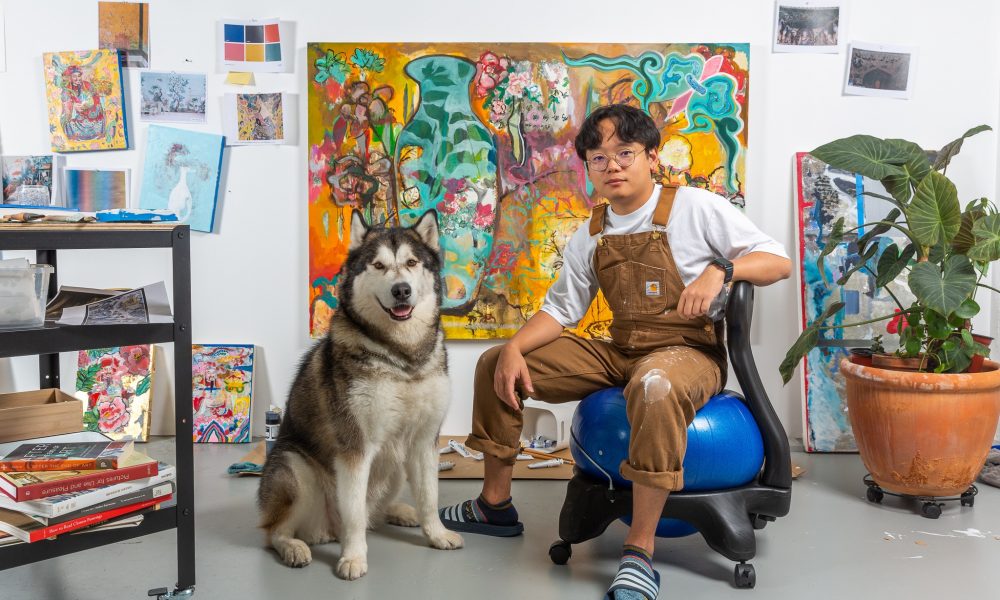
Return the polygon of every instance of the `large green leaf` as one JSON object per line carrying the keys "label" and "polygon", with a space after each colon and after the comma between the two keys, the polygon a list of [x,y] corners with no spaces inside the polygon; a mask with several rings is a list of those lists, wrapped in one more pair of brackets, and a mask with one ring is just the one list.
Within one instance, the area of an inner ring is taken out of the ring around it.
{"label": "large green leaf", "polygon": [[914,256],[915,248],[912,244],[908,244],[900,253],[897,246],[894,242],[884,250],[878,261],[877,266],[876,287],[884,287],[894,280],[903,270]]}
{"label": "large green leaf", "polygon": [[949,315],[961,306],[975,289],[977,280],[975,270],[970,260],[965,255],[953,255],[946,260],[941,270],[937,264],[929,262],[918,263],[911,269],[908,280],[910,289],[922,304],[944,315]]}
{"label": "large green leaf", "polygon": [[949,244],[958,232],[961,224],[961,210],[955,186],[948,178],[933,170],[920,182],[913,199],[906,211],[911,233],[922,246],[929,247],[941,241]]}
{"label": "large green leaf", "polygon": [[985,125],[981,125],[971,129],[966,132],[959,138],[945,145],[938,153],[935,159],[933,167],[936,171],[946,168],[950,162],[951,158],[958,154],[963,144],[965,139],[982,132],[992,130],[991,126]]}
{"label": "large green leaf", "polygon": [[819,327],[829,318],[841,310],[846,305],[842,302],[832,302],[825,310],[813,323],[809,324],[789,350],[779,366],[779,371],[785,385],[790,380],[795,368],[804,356],[817,346],[819,338]]}
{"label": "large green leaf", "polygon": [[907,173],[900,165],[907,163],[910,157],[909,152],[900,146],[872,136],[864,135],[855,135],[825,144],[810,152],[817,159],[839,169],[860,173],[864,176],[881,181],[890,176],[902,176]]}
{"label": "large green leaf", "polygon": [[986,215],[985,211],[979,208],[973,207],[967,207],[962,216],[959,230],[951,244],[954,251],[961,253],[967,253],[971,247],[975,244],[976,239],[972,231],[973,226],[977,220]]}
{"label": "large green leaf", "polygon": [[902,204],[908,203],[912,195],[912,190],[917,187],[922,180],[931,170],[931,164],[926,152],[915,143],[900,139],[889,139],[885,142],[889,144],[897,151],[907,156],[907,161],[901,165],[904,173],[900,175],[891,175],[881,180],[881,182],[892,197]]}
{"label": "large green leaf", "polygon": [[875,237],[880,236],[889,231],[891,227],[901,215],[900,209],[894,208],[880,221],[879,221],[859,238],[857,243],[859,252],[864,252],[868,243]]}
{"label": "large green leaf", "polygon": [[968,250],[968,256],[973,260],[985,262],[1000,260],[1000,214],[991,214],[976,220],[971,229],[976,243]]}

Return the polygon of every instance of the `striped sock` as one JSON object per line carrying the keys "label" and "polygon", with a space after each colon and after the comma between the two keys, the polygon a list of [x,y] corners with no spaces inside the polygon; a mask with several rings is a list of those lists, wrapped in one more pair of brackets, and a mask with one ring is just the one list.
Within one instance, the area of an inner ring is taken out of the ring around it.
{"label": "striped sock", "polygon": [[512,497],[497,504],[490,504],[480,494],[478,498],[440,509],[439,513],[443,521],[488,523],[495,525],[513,525],[518,523],[518,514],[512,503]]}
{"label": "striped sock", "polygon": [[617,574],[608,591],[607,597],[612,597],[616,600],[655,600],[658,595],[659,585],[658,578],[652,566],[652,557],[644,549],[630,545],[625,545]]}

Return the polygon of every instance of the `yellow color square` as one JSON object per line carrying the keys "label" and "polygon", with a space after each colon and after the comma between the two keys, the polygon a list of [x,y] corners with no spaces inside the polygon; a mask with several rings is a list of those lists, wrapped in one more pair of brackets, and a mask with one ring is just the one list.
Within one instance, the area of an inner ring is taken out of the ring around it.
{"label": "yellow color square", "polygon": [[265,59],[265,49],[264,44],[246,44],[245,49],[245,62],[263,62]]}

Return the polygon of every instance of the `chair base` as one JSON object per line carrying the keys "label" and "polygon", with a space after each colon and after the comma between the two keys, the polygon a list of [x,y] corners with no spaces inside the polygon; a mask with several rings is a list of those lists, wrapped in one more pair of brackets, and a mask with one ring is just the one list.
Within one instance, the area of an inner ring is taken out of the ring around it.
{"label": "chair base", "polygon": [[[733,561],[744,562],[755,557],[756,547],[754,530],[763,528],[767,522],[786,515],[790,508],[791,489],[774,488],[754,482],[741,487],[715,491],[671,493],[663,512],[662,517],[684,519],[698,530],[712,549]],[[607,482],[600,482],[577,470],[567,486],[567,494],[560,514],[559,533],[562,543],[577,544],[598,537],[617,519],[631,515],[632,507],[632,494],[630,489],[609,489]],[[567,545],[565,554],[567,561],[571,552]]]}

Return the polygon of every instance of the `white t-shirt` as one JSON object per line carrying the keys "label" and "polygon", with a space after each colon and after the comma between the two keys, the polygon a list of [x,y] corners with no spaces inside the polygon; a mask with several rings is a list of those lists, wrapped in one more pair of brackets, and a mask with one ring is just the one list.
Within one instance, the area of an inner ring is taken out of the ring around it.
{"label": "white t-shirt", "polygon": [[[753,252],[764,252],[789,258],[782,245],[758,229],[745,214],[723,197],[701,188],[681,187],[677,191],[666,230],[667,239],[678,271],[685,287],[695,280],[716,256],[732,260]],[[593,257],[599,236],[589,236],[589,218],[573,235],[564,249],[562,269],[557,280],[550,288],[541,308],[565,327],[572,328],[584,317],[600,286],[593,265]],[[659,198],[661,186],[656,185],[649,200],[637,210],[627,215],[618,215],[609,207],[606,213],[604,235],[618,235],[641,233],[653,230],[652,217]],[[712,303],[708,314],[714,321],[722,317],[728,290],[724,286],[722,292]]]}

